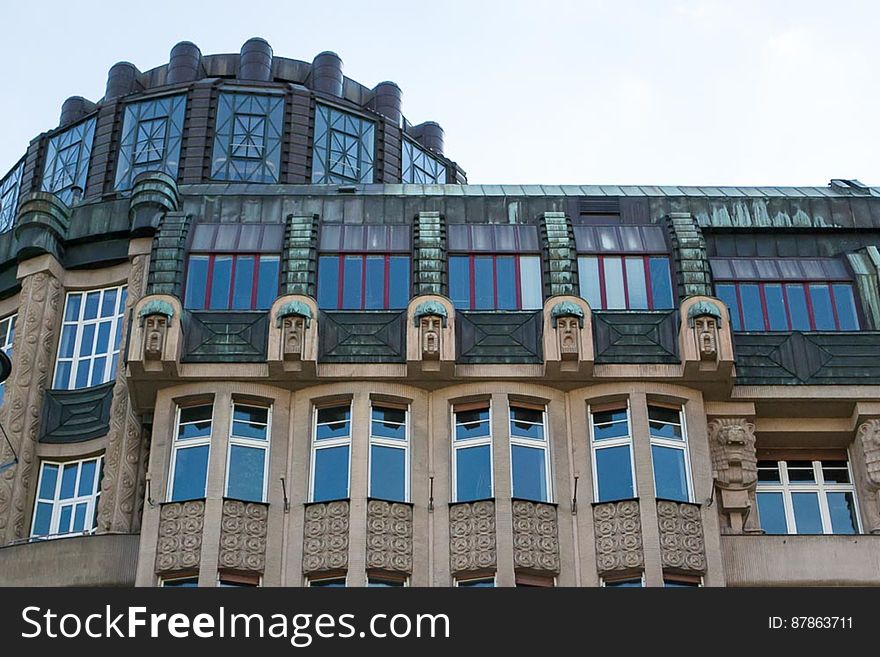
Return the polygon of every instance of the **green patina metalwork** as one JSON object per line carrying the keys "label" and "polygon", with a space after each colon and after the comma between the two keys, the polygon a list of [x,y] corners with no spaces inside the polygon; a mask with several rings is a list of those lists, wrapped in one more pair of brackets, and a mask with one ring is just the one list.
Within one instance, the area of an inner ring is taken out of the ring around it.
{"label": "green patina metalwork", "polygon": [[137,316],[141,319],[153,315],[164,315],[170,320],[174,315],[174,308],[169,302],[159,299],[155,299],[148,302],[141,308]]}
{"label": "green patina metalwork", "polygon": [[444,305],[435,300],[430,300],[421,303],[417,306],[413,314],[414,320],[414,325],[418,326],[420,317],[431,315],[443,317],[443,324],[445,325],[448,315],[447,311]]}
{"label": "green patina metalwork", "polygon": [[722,314],[720,309],[715,303],[708,301],[699,301],[699,302],[691,306],[688,311],[688,321],[689,325],[693,325],[694,318],[704,316],[711,316],[717,319],[720,325],[722,318]]}
{"label": "green patina metalwork", "polygon": [[583,327],[585,313],[582,308],[576,304],[570,301],[563,301],[554,305],[551,311],[551,315],[554,327],[556,326],[557,318],[562,317],[572,316],[578,318],[580,327]]}
{"label": "green patina metalwork", "polygon": [[280,307],[276,317],[276,326],[280,327],[283,319],[292,316],[298,316],[306,319],[306,326],[308,327],[313,316],[311,309],[305,302],[294,300],[285,303]]}

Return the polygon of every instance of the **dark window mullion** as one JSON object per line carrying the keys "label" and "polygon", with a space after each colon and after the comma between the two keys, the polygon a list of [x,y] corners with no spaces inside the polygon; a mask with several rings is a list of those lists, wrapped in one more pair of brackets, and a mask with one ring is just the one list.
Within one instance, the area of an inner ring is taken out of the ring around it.
{"label": "dark window mullion", "polygon": [[[646,291],[647,306],[649,310],[654,310],[653,289],[653,284],[650,266],[650,255],[644,255],[642,257]],[[670,279],[670,287],[673,285]]]}
{"label": "dark window mullion", "polygon": [[810,326],[810,330],[816,331],[816,324],[813,306],[811,297],[810,286],[808,283],[804,282],[802,285],[804,291]]}

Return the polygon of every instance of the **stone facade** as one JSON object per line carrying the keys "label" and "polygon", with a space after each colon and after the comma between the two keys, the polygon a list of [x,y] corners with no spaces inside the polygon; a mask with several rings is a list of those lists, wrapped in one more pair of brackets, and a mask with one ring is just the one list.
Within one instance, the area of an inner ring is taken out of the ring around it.
{"label": "stone facade", "polygon": [[450,507],[450,544],[449,548],[451,572],[455,574],[493,571],[497,563],[495,503],[487,500],[468,503],[455,504]]}
{"label": "stone facade", "polygon": [[368,570],[388,571],[411,574],[413,570],[413,511],[411,505],[380,500],[369,500],[367,506],[367,543],[366,566]]}
{"label": "stone facade", "polygon": [[198,500],[184,502],[175,502],[163,504],[160,512],[157,550],[155,564],[155,573],[160,574],[198,571],[202,550],[202,537],[204,525],[205,502]]}
{"label": "stone facade", "polygon": [[644,565],[644,555],[639,504],[637,500],[624,500],[624,501],[598,504],[593,507],[597,568],[600,573],[605,574],[621,571],[631,572],[640,570]]}
{"label": "stone facade", "polygon": [[661,562],[664,569],[702,574],[706,569],[705,545],[699,506],[693,504],[681,503],[665,500],[658,500],[657,505],[658,522],[660,531]]}
{"label": "stone facade", "polygon": [[526,571],[534,571],[543,573],[558,574],[560,567],[557,511],[553,505],[536,503],[523,500],[514,500],[512,505],[513,513],[513,530],[514,568]]}
{"label": "stone facade", "polygon": [[303,573],[308,574],[324,572],[344,572],[348,565],[349,541],[349,503],[345,500],[326,503],[315,503],[308,506],[305,513],[305,526],[303,536]]}
{"label": "stone facade", "polygon": [[268,526],[268,512],[267,505],[258,503],[250,503],[237,500],[224,500],[222,509],[220,543],[220,550],[218,562],[221,568],[226,570],[262,573],[265,569]]}

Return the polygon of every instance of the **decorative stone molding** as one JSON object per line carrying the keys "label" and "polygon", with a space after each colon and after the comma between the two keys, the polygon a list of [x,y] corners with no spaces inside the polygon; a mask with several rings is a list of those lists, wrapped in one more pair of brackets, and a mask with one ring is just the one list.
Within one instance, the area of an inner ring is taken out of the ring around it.
{"label": "decorative stone molding", "polygon": [[17,256],[19,261],[45,254],[50,254],[60,261],[63,248],[62,244],[67,235],[71,212],[70,208],[55,194],[40,191],[30,193],[21,197],[18,213],[14,226],[14,231],[17,247]]}
{"label": "decorative stone molding", "polygon": [[158,228],[162,218],[166,213],[178,211],[179,206],[179,199],[176,181],[164,172],[151,171],[142,173],[136,176],[133,182],[129,208],[129,218],[133,236],[152,236]]}
{"label": "decorative stone molding", "polygon": [[367,506],[367,533],[366,566],[369,569],[398,572],[411,574],[413,570],[413,510],[411,505],[381,500],[369,500]]}
{"label": "decorative stone molding", "polygon": [[288,215],[286,222],[284,242],[284,248],[282,256],[282,275],[281,294],[287,295],[300,294],[314,297],[317,261],[317,215]]}
{"label": "decorative stone molding", "polygon": [[704,539],[699,505],[665,500],[657,500],[658,527],[660,534],[661,564],[664,570],[703,574],[706,570],[705,543]]}
{"label": "decorative stone molding", "polygon": [[639,502],[635,500],[625,500],[621,501],[595,504],[593,510],[597,563],[597,567],[600,574],[622,571],[636,571],[644,569],[644,557]]}
{"label": "decorative stone molding", "polygon": [[420,212],[414,229],[415,247],[414,276],[415,295],[442,294],[446,244],[444,221],[439,212]]}
{"label": "decorative stone molding", "polygon": [[863,422],[857,430],[857,440],[864,458],[865,485],[872,499],[868,499],[864,505],[869,527],[868,531],[873,534],[880,534],[880,419],[870,419]]}
{"label": "decorative stone molding", "polygon": [[688,326],[693,329],[696,349],[701,361],[708,361],[715,362],[718,358],[718,330],[721,323],[722,315],[717,305],[709,301],[699,301],[688,308]]}
{"label": "decorative stone molding", "polygon": [[549,376],[570,372],[570,375],[590,376],[594,359],[592,325],[592,313],[585,300],[574,297],[557,297],[549,298],[545,303],[544,308],[543,347]]}
{"label": "decorative stone molding", "polygon": [[713,294],[709,264],[706,252],[705,241],[701,229],[692,215],[686,212],[672,212],[667,216],[667,225],[673,248],[675,271],[677,278],[679,298],[698,295],[709,296]]}
{"label": "decorative stone molding", "polygon": [[159,522],[157,550],[155,566],[155,573],[160,574],[182,571],[197,571],[200,565],[205,506],[204,500],[190,500],[192,501],[166,503],[161,506]]}
{"label": "decorative stone molding", "polygon": [[468,572],[494,570],[497,562],[495,510],[495,503],[491,500],[452,504],[449,509],[450,531],[450,567],[453,574]]}
{"label": "decorative stone molding", "polygon": [[282,359],[287,360],[297,361],[302,359],[305,346],[305,332],[311,322],[312,316],[311,308],[302,301],[293,300],[285,303],[280,307],[276,315],[276,327],[280,327],[282,331]]}
{"label": "decorative stone molding", "polygon": [[219,559],[218,563],[220,568],[239,571],[264,572],[268,527],[268,504],[227,499],[223,503],[222,510]]}
{"label": "decorative stone molding", "polygon": [[288,372],[296,371],[301,378],[313,375],[318,353],[318,316],[319,312],[313,298],[300,295],[285,295],[277,298],[270,309],[270,316],[274,319],[269,323],[267,348],[270,372],[273,376]]}
{"label": "decorative stone molding", "polygon": [[685,370],[685,378],[697,378],[709,376],[714,379],[725,378],[733,374],[734,357],[732,337],[727,309],[722,302],[710,297],[689,297],[681,303],[680,311],[681,317],[688,320],[681,322],[678,339]]}
{"label": "decorative stone molding", "polygon": [[417,297],[411,300],[407,312],[408,319],[406,357],[411,366],[417,368],[415,373],[440,372],[444,366],[449,369],[455,359],[454,312],[450,302],[445,297],[434,296],[430,297]]}
{"label": "decorative stone molding", "polygon": [[312,503],[305,508],[305,521],[303,543],[303,570],[304,574],[328,571],[345,571],[348,566],[349,536],[349,523],[350,505],[346,499],[324,503]]}
{"label": "decorative stone molding", "polygon": [[[177,365],[183,337],[183,321],[184,315],[179,299],[168,295],[142,295],[138,299],[129,279],[129,297],[133,304],[131,315],[139,320],[130,322],[130,334],[122,337],[128,343],[127,354],[127,362],[132,374],[136,376],[143,374],[145,370],[172,375],[173,368]],[[132,264],[132,272],[141,265],[136,257]],[[119,371],[124,373],[125,369],[120,363]],[[145,261],[143,267],[147,266]]]}
{"label": "decorative stone molding", "polygon": [[576,248],[572,228],[566,214],[562,212],[546,212],[542,215],[540,228],[549,280],[550,295],[574,295],[578,294],[576,270]]}
{"label": "decorative stone molding", "polygon": [[558,532],[557,509],[554,505],[523,500],[512,500],[513,528],[514,568],[522,570],[558,574],[560,569],[559,541]]}
{"label": "decorative stone molding", "polygon": [[757,518],[750,514],[753,503],[754,491],[757,481],[757,459],[755,449],[755,425],[742,418],[719,418],[710,422],[708,429],[713,472],[716,486],[720,493],[719,500],[722,513],[722,533],[740,534],[747,530],[757,530]]}

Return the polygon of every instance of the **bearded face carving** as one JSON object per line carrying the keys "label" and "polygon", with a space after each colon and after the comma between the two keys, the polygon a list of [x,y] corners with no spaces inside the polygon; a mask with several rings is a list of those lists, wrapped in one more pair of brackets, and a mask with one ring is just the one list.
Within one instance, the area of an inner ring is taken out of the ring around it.
{"label": "bearded face carving", "polygon": [[561,360],[577,360],[579,355],[580,331],[580,324],[577,317],[566,317],[564,316],[557,319],[556,329],[560,356]]}
{"label": "bearded face carving", "polygon": [[149,360],[160,360],[164,349],[165,340],[167,329],[167,317],[160,315],[150,315],[145,318],[144,323],[144,342],[143,349],[144,357]]}
{"label": "bearded face carving", "polygon": [[702,361],[713,361],[717,359],[718,349],[718,333],[717,322],[714,317],[708,315],[697,317],[694,321],[694,326],[698,352]]}
{"label": "bearded face carving", "polygon": [[290,316],[283,319],[283,356],[285,360],[299,360],[302,358],[304,342],[305,320],[303,317],[295,316]]}
{"label": "bearded face carving", "polygon": [[709,426],[709,431],[712,463],[718,485],[727,488],[747,489],[753,487],[757,481],[757,461],[755,447],[754,425],[741,418],[724,418],[714,420]]}
{"label": "bearded face carving", "polygon": [[441,317],[434,315],[427,315],[421,317],[419,321],[422,359],[427,360],[438,360],[440,357],[441,343]]}
{"label": "bearded face carving", "polygon": [[858,430],[857,436],[861,444],[865,459],[867,484],[875,490],[880,490],[880,419],[870,419],[861,424]]}

